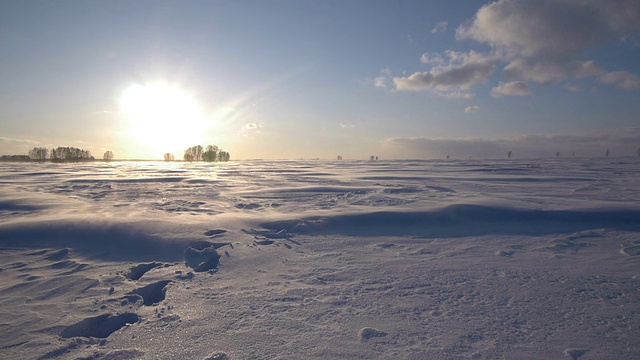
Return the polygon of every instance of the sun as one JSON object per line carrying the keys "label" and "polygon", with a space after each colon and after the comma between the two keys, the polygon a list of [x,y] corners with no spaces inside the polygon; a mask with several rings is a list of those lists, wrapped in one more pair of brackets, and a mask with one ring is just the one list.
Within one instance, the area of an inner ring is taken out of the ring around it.
{"label": "sun", "polygon": [[129,122],[131,135],[143,146],[155,151],[170,152],[196,144],[204,128],[205,120],[201,109],[190,93],[176,86],[160,83],[146,85],[134,84],[125,89],[120,98],[120,107]]}

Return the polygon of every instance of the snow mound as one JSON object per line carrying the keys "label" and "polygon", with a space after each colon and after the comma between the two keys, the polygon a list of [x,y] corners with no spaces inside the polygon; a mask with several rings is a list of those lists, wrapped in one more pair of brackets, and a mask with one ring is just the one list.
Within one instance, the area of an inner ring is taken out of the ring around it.
{"label": "snow mound", "polygon": [[465,204],[461,204],[428,211],[384,211],[349,214],[335,214],[309,217],[293,220],[274,221],[262,224],[263,228],[302,234],[325,234],[355,236],[405,236],[449,238],[490,235],[538,235],[576,232],[595,229],[610,228],[621,230],[640,230],[640,211],[623,209],[571,210],[537,210]]}

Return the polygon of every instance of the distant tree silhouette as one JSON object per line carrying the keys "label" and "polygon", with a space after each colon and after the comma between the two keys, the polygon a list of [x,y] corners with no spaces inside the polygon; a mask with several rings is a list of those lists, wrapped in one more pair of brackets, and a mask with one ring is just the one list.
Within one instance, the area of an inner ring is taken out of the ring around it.
{"label": "distant tree silhouette", "polygon": [[211,162],[218,161],[218,152],[219,148],[217,146],[213,145],[208,145],[205,149],[205,150],[202,154],[202,160],[207,162]]}
{"label": "distant tree silhouette", "polygon": [[194,149],[195,161],[199,161],[202,160],[203,147],[200,145],[198,145],[194,147]]}
{"label": "distant tree silhouette", "polygon": [[337,158],[337,160],[343,160],[343,157],[340,155],[338,155]]}
{"label": "distant tree silhouette", "polygon": [[164,156],[164,161],[174,161],[175,159],[174,155],[169,153],[165,153]]}
{"label": "distant tree silhouette", "polygon": [[217,146],[213,145],[208,145],[205,149],[201,145],[197,145],[187,149],[184,154],[183,159],[190,162],[203,160],[208,162],[221,161],[229,161],[230,155],[228,152],[220,150]]}
{"label": "distant tree silhouette", "polygon": [[48,149],[44,147],[34,147],[33,149],[29,151],[29,158],[33,160],[41,161],[46,159],[48,155]]}
{"label": "distant tree silhouette", "polygon": [[105,161],[109,161],[113,160],[114,156],[113,152],[109,150],[103,154],[103,158]]}
{"label": "distant tree silhouette", "polygon": [[372,154],[370,157],[370,160],[374,160],[375,158],[374,154],[373,156]]}
{"label": "distant tree silhouette", "polygon": [[508,151],[507,154],[508,158],[511,158],[513,153],[512,151]]}
{"label": "distant tree silhouette", "polygon": [[31,157],[27,155],[4,155],[0,156],[0,161],[17,162],[28,162],[32,161]]}
{"label": "distant tree silhouette", "polygon": [[193,152],[191,151],[193,150],[192,148],[188,148],[185,152],[183,156],[183,160],[185,161],[192,162],[195,160],[195,156]]}
{"label": "distant tree silhouette", "polygon": [[610,152],[609,149],[607,149],[605,154],[607,158],[608,157],[609,157]]}
{"label": "distant tree silhouette", "polygon": [[51,150],[51,160],[55,162],[64,161],[78,161],[95,160],[89,151],[78,148],[72,147],[58,147]]}
{"label": "distant tree silhouette", "polygon": [[640,148],[638,148],[637,153],[638,156],[640,156]]}
{"label": "distant tree silhouette", "polygon": [[220,151],[218,155],[218,161],[227,162],[230,160],[230,155],[228,152],[224,151]]}
{"label": "distant tree silhouette", "polygon": [[556,152],[555,155],[558,159],[560,156],[560,152]]}

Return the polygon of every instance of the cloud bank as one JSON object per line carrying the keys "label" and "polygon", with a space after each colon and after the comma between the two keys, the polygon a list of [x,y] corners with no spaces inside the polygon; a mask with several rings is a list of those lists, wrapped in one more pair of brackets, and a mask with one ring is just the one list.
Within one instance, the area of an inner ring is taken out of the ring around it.
{"label": "cloud bank", "polygon": [[478,10],[471,24],[467,26],[460,26],[456,31],[456,38],[461,39],[472,39],[482,43],[487,43],[507,58],[541,58],[554,59],[567,58],[583,50],[604,44],[638,28],[640,23],[640,2],[633,0],[606,1],[598,0],[501,0],[484,6]]}
{"label": "cloud bank", "polygon": [[443,56],[431,57],[427,54],[423,54],[421,61],[434,65],[430,71],[422,72],[416,72],[407,77],[394,77],[393,82],[398,90],[406,90],[417,91],[430,90],[446,97],[450,94],[455,93],[465,92],[475,85],[486,82],[488,76],[495,71],[497,63],[496,59],[491,56],[473,51],[467,52],[447,51]]}
{"label": "cloud bank", "polygon": [[[603,1],[599,0],[499,0],[481,7],[469,23],[459,26],[456,31],[456,39],[461,42],[469,40],[488,45],[491,50],[485,53],[473,51],[464,52],[447,50],[443,54],[426,53],[421,56],[420,62],[431,67],[428,71],[419,71],[405,77],[392,77],[392,83],[398,91],[428,91],[449,99],[472,97],[471,89],[478,84],[485,84],[497,69],[502,67],[502,76],[510,82],[493,87],[492,95],[497,96],[515,95],[522,96],[531,94],[531,88],[523,81],[544,84],[591,78],[598,84],[617,87],[624,90],[640,90],[640,76],[626,71],[606,69],[592,60],[582,58],[586,51],[600,47],[614,41],[624,42],[625,37],[640,29],[640,0]],[[432,33],[443,32],[449,24],[442,22],[437,24]],[[387,81],[380,79],[375,83],[387,85]],[[450,95],[455,93],[471,95],[464,97]]]}
{"label": "cloud bank", "polygon": [[449,156],[456,158],[505,158],[508,151],[512,151],[514,156],[520,158],[542,158],[555,156],[555,152],[560,152],[562,157],[579,156],[589,157],[604,156],[609,149],[611,156],[637,156],[638,147],[640,143],[640,128],[630,128],[616,132],[569,135],[528,135],[487,139],[475,138],[436,139],[417,137],[391,138],[384,140],[383,144],[390,157],[401,158],[442,158]]}

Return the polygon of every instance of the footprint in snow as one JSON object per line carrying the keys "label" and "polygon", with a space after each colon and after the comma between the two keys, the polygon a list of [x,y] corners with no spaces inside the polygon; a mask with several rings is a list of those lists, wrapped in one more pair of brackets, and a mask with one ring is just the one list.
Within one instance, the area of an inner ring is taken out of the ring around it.
{"label": "footprint in snow", "polygon": [[124,276],[128,279],[133,280],[138,280],[145,274],[149,271],[155,268],[163,266],[167,266],[169,265],[157,262],[150,263],[145,263],[137,265],[131,268],[129,272]]}
{"label": "footprint in snow", "polygon": [[369,327],[365,327],[360,330],[358,334],[361,341],[362,342],[366,342],[373,338],[378,337],[383,337],[387,336],[387,333],[383,331],[373,328]]}
{"label": "footprint in snow", "polygon": [[587,353],[589,350],[585,348],[568,348],[564,350],[564,354],[566,357],[570,357],[572,360],[576,360],[580,357]]}
{"label": "footprint in snow", "polygon": [[204,235],[210,237],[215,237],[219,235],[221,235],[227,232],[226,230],[220,229],[213,229],[205,232]]}

